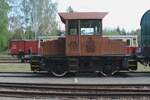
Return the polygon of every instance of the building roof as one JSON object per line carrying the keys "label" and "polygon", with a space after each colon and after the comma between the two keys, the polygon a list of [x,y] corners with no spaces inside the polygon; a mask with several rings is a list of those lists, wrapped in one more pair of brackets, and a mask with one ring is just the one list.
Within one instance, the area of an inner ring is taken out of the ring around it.
{"label": "building roof", "polygon": [[63,13],[59,13],[59,15],[63,23],[64,22],[65,24],[65,20],[68,20],[75,19],[73,20],[78,19],[102,19],[106,16],[104,15],[107,15],[107,12],[77,12],[71,13],[61,12]]}

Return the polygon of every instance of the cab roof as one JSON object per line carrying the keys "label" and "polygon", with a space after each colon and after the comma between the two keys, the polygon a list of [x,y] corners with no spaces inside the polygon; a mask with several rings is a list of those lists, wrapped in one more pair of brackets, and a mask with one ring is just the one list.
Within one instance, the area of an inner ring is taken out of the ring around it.
{"label": "cab roof", "polygon": [[65,23],[65,20],[71,20],[84,19],[102,19],[109,13],[105,12],[76,12],[70,13],[62,12],[60,13],[59,14],[59,15],[63,23]]}

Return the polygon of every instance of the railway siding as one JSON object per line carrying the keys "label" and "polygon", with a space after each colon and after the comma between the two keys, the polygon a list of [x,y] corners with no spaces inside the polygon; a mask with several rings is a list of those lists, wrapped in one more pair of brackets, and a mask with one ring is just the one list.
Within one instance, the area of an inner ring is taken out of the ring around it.
{"label": "railway siding", "polygon": [[[92,85],[86,84],[77,84],[79,85],[71,84],[67,84],[69,85],[63,84],[35,84],[29,83],[31,84],[12,83],[0,83],[0,95],[3,96],[12,96],[33,97],[37,96],[44,97],[52,97],[50,96],[59,97],[75,97],[100,98],[111,98],[115,97],[120,98],[124,97],[125,98],[135,98],[140,96],[142,97],[149,98],[150,92],[150,85],[140,84],[142,85],[136,85],[138,84],[133,85],[129,84],[119,85],[120,84],[112,85],[105,85],[107,84],[100,85],[90,84]],[[110,87],[112,88],[109,88]]]}

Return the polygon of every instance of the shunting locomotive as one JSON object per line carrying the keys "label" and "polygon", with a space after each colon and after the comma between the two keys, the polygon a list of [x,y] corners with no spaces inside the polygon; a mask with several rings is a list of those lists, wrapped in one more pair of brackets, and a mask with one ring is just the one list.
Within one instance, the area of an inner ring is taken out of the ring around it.
{"label": "shunting locomotive", "polygon": [[132,58],[126,51],[126,43],[122,41],[118,40],[109,39],[108,37],[103,37],[102,30],[102,22],[103,18],[108,14],[105,12],[77,12],[73,13],[59,13],[61,20],[65,25],[65,29],[66,33],[65,37],[61,37],[57,39],[49,41],[46,41],[41,43],[42,51],[42,55],[40,56],[32,56],[31,63],[31,69],[34,71],[46,71],[53,74],[55,76],[60,77],[64,76],[68,73],[76,73],[83,72],[81,73],[88,72],[101,73],[104,75],[111,75],[116,72],[122,70],[136,70],[137,68],[137,61]]}

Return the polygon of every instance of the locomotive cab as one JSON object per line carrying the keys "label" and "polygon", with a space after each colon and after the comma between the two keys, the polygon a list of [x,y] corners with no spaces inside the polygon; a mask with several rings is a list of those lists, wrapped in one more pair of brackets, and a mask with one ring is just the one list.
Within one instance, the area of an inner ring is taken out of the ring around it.
{"label": "locomotive cab", "polygon": [[[66,41],[67,39],[66,44],[67,42],[66,47],[67,47],[66,50],[66,55],[71,56],[89,56],[96,55],[95,48],[96,50],[95,43],[97,43],[97,42],[96,38],[102,35],[102,31],[101,20],[95,20],[91,19],[91,20],[86,19],[84,20],[80,20],[76,21],[79,22],[76,24],[78,24],[76,29],[73,29],[71,24],[69,24],[73,22],[70,19],[68,22],[69,26],[68,27],[68,35],[66,37]],[[72,43],[74,43],[78,46],[74,47],[73,47]],[[74,35],[75,32],[72,31],[76,30],[76,35],[75,33]],[[74,38],[76,39],[73,39]]]}
{"label": "locomotive cab", "polygon": [[[62,21],[65,25],[66,33],[66,56],[93,56],[97,55],[94,49],[96,48],[92,47],[93,46],[97,43],[97,39],[102,36],[102,20],[107,13],[105,12],[82,12],[78,13],[59,13],[60,17]],[[90,43],[85,43],[87,41]],[[94,45],[90,45],[93,43],[94,43]],[[89,50],[92,49],[94,50]],[[99,48],[98,46],[97,48]],[[85,50],[86,49],[88,50]]]}

